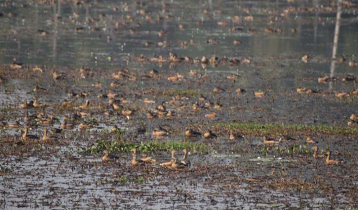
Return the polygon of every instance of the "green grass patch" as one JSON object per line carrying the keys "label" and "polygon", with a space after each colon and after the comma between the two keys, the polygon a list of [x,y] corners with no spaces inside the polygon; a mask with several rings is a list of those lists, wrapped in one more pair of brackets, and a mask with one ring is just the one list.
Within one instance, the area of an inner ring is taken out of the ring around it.
{"label": "green grass patch", "polygon": [[99,123],[99,120],[95,118],[91,117],[92,118],[88,118],[88,121],[91,123]]}
{"label": "green grass patch", "polygon": [[269,135],[283,135],[306,134],[321,133],[333,135],[358,135],[358,127],[346,127],[323,125],[295,125],[273,124],[269,124],[251,123],[243,122],[241,123],[221,123],[216,125],[219,127],[225,129],[231,130],[242,134],[249,135],[256,135],[260,136]]}
{"label": "green grass patch", "polygon": [[197,90],[189,89],[185,90],[181,89],[177,90],[173,89],[168,89],[170,90],[165,90],[161,93],[164,95],[183,95],[192,96],[202,94]]}
{"label": "green grass patch", "polygon": [[102,129],[102,133],[105,134],[115,133],[120,134],[125,134],[126,132],[127,131],[121,128],[116,128],[118,129],[114,129],[116,130],[114,131],[107,129]]}
{"label": "green grass patch", "polygon": [[125,183],[130,182],[138,183],[140,184],[145,182],[145,178],[142,176],[137,177],[133,178],[123,175],[119,177],[116,181],[121,183]]}
{"label": "green grass patch", "polygon": [[308,145],[299,145],[293,144],[293,145],[287,148],[283,148],[279,146],[274,147],[266,146],[263,147],[260,152],[264,155],[275,153],[281,155],[279,156],[290,155],[298,154],[305,155],[309,155],[313,154],[313,152]]}
{"label": "green grass patch", "polygon": [[131,149],[135,147],[138,151],[143,152],[169,151],[173,149],[181,149],[185,148],[188,149],[197,150],[202,153],[206,152],[208,147],[203,143],[186,142],[180,141],[175,141],[161,142],[157,141],[149,142],[142,142],[139,144],[134,144],[124,143],[117,141],[105,141],[97,140],[95,144],[91,146],[80,148],[81,152],[96,153],[101,153],[105,150],[112,152],[127,152],[131,151]]}
{"label": "green grass patch", "polygon": [[0,174],[3,175],[10,173],[12,173],[12,170],[9,168],[4,166],[0,166]]}

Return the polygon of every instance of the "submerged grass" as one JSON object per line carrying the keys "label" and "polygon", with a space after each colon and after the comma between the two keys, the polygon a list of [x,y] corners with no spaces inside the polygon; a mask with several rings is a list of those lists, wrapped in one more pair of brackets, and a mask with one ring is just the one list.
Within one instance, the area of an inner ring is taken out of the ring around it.
{"label": "submerged grass", "polygon": [[282,156],[283,155],[292,155],[296,154],[309,155],[313,154],[313,150],[309,149],[307,145],[299,145],[293,144],[293,145],[287,148],[283,148],[278,146],[276,147],[264,146],[261,150],[260,152],[265,155],[269,154],[270,153],[275,153],[275,152]]}
{"label": "submerged grass", "polygon": [[170,89],[168,90],[163,90],[162,94],[165,95],[183,95],[192,96],[202,94],[197,90],[189,89],[185,90],[181,89],[176,90],[174,89]]}
{"label": "submerged grass", "polygon": [[358,135],[358,127],[343,127],[339,126],[319,125],[304,125],[298,124],[294,125],[274,124],[267,124],[253,123],[241,122],[239,123],[221,123],[216,125],[220,128],[227,129],[247,135],[257,135],[261,136],[266,135],[291,135],[304,133],[308,134],[317,133],[321,133],[333,135]]}
{"label": "submerged grass", "polygon": [[141,152],[146,152],[165,151],[169,151],[173,149],[181,149],[185,148],[187,149],[196,150],[202,153],[206,152],[208,147],[203,143],[188,142],[176,141],[161,142],[157,141],[149,142],[142,142],[139,144],[134,144],[124,143],[117,141],[105,141],[97,140],[95,144],[91,146],[87,147],[80,148],[81,152],[97,153],[105,151],[103,150],[108,150],[111,152],[129,152],[133,148],[137,148]]}

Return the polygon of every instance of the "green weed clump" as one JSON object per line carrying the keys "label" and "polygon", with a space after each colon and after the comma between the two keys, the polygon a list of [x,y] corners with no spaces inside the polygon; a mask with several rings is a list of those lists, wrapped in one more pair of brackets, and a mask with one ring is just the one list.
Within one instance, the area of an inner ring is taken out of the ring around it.
{"label": "green weed clump", "polygon": [[107,141],[97,140],[95,144],[91,146],[80,148],[81,152],[95,153],[99,153],[105,150],[112,152],[130,152],[133,148],[137,148],[138,151],[143,152],[169,151],[173,149],[181,149],[185,148],[187,149],[196,150],[202,153],[204,153],[207,149],[205,144],[201,143],[174,141],[161,142],[157,141],[147,142],[142,142],[138,144],[125,143],[117,141]]}
{"label": "green weed clump", "polygon": [[192,96],[202,94],[197,90],[189,89],[185,90],[181,89],[177,90],[173,89],[168,89],[170,90],[165,90],[161,93],[164,95],[183,95]]}
{"label": "green weed clump", "polygon": [[260,136],[267,135],[289,135],[304,134],[321,133],[333,135],[358,135],[358,128],[352,127],[345,127],[325,125],[304,125],[298,124],[294,125],[274,124],[265,124],[255,123],[242,122],[238,123],[221,123],[216,126],[225,129],[236,131],[246,135],[256,135]]}

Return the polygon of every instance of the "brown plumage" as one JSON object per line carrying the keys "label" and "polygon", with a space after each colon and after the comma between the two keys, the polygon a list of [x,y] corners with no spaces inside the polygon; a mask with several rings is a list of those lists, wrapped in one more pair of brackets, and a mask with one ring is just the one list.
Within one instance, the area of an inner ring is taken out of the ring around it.
{"label": "brown plumage", "polygon": [[335,160],[331,160],[330,158],[331,152],[329,151],[327,151],[327,154],[326,161],[325,161],[327,165],[334,165],[342,163],[341,161]]}
{"label": "brown plumage", "polygon": [[311,137],[307,137],[306,140],[307,143],[315,143],[317,142],[313,141]]}
{"label": "brown plumage", "polygon": [[44,141],[51,141],[56,140],[54,138],[47,135],[47,129],[45,128],[43,129],[44,133],[42,139]]}
{"label": "brown plumage", "polygon": [[278,141],[273,140],[275,139],[270,139],[266,136],[263,137],[264,143],[265,144],[272,145],[276,145],[280,143],[281,141],[281,139]]}
{"label": "brown plumage", "polygon": [[102,161],[105,161],[103,162],[108,161],[112,161],[116,159],[119,159],[119,157],[114,155],[109,154],[109,151],[107,150],[105,150],[103,151],[105,155],[102,157]]}
{"label": "brown plumage", "polygon": [[156,127],[154,131],[153,129],[152,135],[156,137],[165,136],[169,135],[168,134],[168,131],[160,127],[157,128]]}
{"label": "brown plumage", "polygon": [[39,137],[35,135],[32,135],[28,134],[28,128],[24,128],[24,132],[22,136],[22,140],[39,140]]}
{"label": "brown plumage", "polygon": [[191,129],[186,129],[185,134],[186,137],[196,137],[201,135],[201,133],[193,130]]}
{"label": "brown plumage", "polygon": [[134,166],[140,166],[145,164],[145,162],[141,160],[137,160],[136,155],[136,148],[133,148],[132,151],[132,156],[131,165]]}
{"label": "brown plumage", "polygon": [[176,152],[177,151],[173,149],[171,152],[171,160],[168,161],[160,164],[160,166],[166,167],[170,167],[174,162],[174,159],[177,158],[175,154]]}
{"label": "brown plumage", "polygon": [[203,137],[206,138],[217,138],[217,135],[215,134],[210,130],[208,130],[208,131],[204,133]]}
{"label": "brown plumage", "polygon": [[187,160],[187,156],[188,154],[187,149],[183,149],[183,153],[184,153],[183,157],[181,161],[181,165],[182,164],[185,166],[190,166],[190,162],[191,161]]}
{"label": "brown plumage", "polygon": [[316,158],[321,158],[325,156],[323,154],[319,155],[318,154],[318,149],[319,151],[318,146],[314,146],[313,148],[314,150],[313,157]]}

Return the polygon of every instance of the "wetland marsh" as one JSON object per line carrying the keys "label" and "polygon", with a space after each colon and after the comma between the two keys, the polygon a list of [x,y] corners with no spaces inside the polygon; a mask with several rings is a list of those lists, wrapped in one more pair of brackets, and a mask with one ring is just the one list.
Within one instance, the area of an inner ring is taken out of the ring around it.
{"label": "wetland marsh", "polygon": [[[17,0],[3,0],[0,4],[0,209],[96,209],[103,208],[126,209],[358,209],[358,144],[358,89],[357,84],[358,60],[356,56],[358,45],[358,1],[241,0],[233,1],[183,1]],[[175,149],[180,161],[183,149],[187,149],[190,163],[183,167],[164,167],[160,164],[171,159],[171,151]],[[157,160],[146,164],[133,166],[133,160],[143,156]],[[105,149],[116,160],[102,161]]]}

